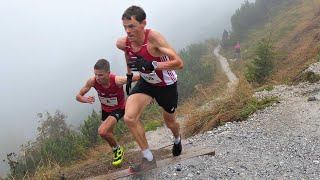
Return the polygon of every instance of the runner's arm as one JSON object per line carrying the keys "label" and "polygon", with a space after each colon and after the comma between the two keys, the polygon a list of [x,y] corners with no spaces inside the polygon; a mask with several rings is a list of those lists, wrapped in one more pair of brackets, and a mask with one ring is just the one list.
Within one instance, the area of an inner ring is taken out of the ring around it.
{"label": "runner's arm", "polygon": [[94,96],[85,97],[84,95],[91,89],[92,86],[93,88],[94,82],[94,77],[93,77],[89,79],[88,79],[85,85],[85,86],[82,87],[76,97],[76,100],[82,103],[88,103],[93,104],[91,103],[95,102],[95,100]]}
{"label": "runner's arm", "polygon": [[127,74],[132,74],[131,70],[132,69],[128,68],[127,63],[128,65],[128,59],[129,59],[126,53],[125,54],[126,42],[126,37],[121,37],[123,38],[119,38],[116,43],[117,48],[123,51],[125,56],[127,70]]}
{"label": "runner's arm", "polygon": [[154,45],[162,54],[167,55],[170,59],[170,61],[162,62],[158,62],[158,65],[157,70],[169,70],[182,69],[183,67],[183,62],[179,56],[171,46],[162,35],[158,32],[154,31],[150,31],[151,33],[150,40]]}
{"label": "runner's arm", "polygon": [[[125,76],[116,76],[115,78],[115,82],[118,87],[120,87],[127,83],[127,77]],[[139,80],[140,79],[140,75],[134,74],[132,80],[132,82],[135,82]]]}

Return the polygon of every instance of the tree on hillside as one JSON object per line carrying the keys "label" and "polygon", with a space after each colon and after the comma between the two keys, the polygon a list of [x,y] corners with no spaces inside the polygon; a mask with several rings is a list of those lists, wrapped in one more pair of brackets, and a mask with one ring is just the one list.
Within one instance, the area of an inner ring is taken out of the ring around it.
{"label": "tree on hillside", "polygon": [[251,26],[257,22],[255,21],[259,21],[258,13],[255,10],[255,4],[253,3],[251,3],[247,0],[241,5],[241,7],[240,8],[236,10],[235,14],[231,17],[232,30],[235,34],[237,38],[242,38],[246,33]]}
{"label": "tree on hillside", "polygon": [[[7,164],[8,163],[10,167],[10,171],[12,172],[16,172],[17,165],[19,164],[16,159],[16,154],[13,152],[10,153],[6,155],[7,160]],[[6,160],[3,160],[4,163]]]}
{"label": "tree on hillside", "polygon": [[17,159],[17,164],[14,171],[10,169],[10,176],[16,179],[22,179],[27,176],[32,176],[36,172],[39,167],[44,167],[48,164],[53,162],[59,164],[65,164],[82,157],[81,155],[83,154],[85,149],[81,142],[81,138],[78,133],[69,128],[66,122],[67,116],[60,111],[58,109],[53,116],[47,111],[44,116],[41,112],[37,115],[40,118],[37,137],[35,142],[29,141],[25,144],[21,146],[21,150],[18,158]]}
{"label": "tree on hillside", "polygon": [[270,40],[263,39],[263,40],[259,42],[255,52],[256,53],[256,57],[248,67],[246,76],[247,78],[250,82],[263,83],[269,75],[270,75],[274,68],[273,62],[275,55],[273,51],[273,47],[270,42]]}
{"label": "tree on hillside", "polygon": [[244,38],[247,34],[248,30],[269,21],[271,22],[271,13],[274,13],[280,10],[282,6],[287,6],[292,3],[296,2],[298,0],[281,0],[283,1],[277,0],[257,0],[254,2],[250,2],[246,0],[236,12],[232,15],[231,20],[232,29],[232,33],[230,36],[233,41],[240,40]]}
{"label": "tree on hillside", "polygon": [[44,162],[48,161],[60,163],[66,163],[70,161],[79,158],[77,157],[85,151],[80,143],[80,138],[78,134],[67,126],[66,121],[67,116],[60,111],[58,109],[53,116],[48,112],[47,112],[45,117],[40,112],[37,117],[41,118],[40,122],[40,126],[37,128],[39,132],[37,139],[37,145],[40,151],[41,157]]}
{"label": "tree on hillside", "polygon": [[65,121],[65,119],[68,117],[61,112],[62,111],[57,110],[53,116],[48,112],[47,111],[44,118],[44,115],[42,113],[38,113],[38,117],[41,119],[40,122],[41,124],[37,129],[39,133],[37,139],[40,142],[46,139],[52,138],[56,138],[63,137],[69,130]]}
{"label": "tree on hillside", "polygon": [[89,148],[90,147],[97,144],[100,137],[98,134],[98,129],[101,123],[101,117],[97,114],[95,110],[93,110],[91,114],[92,115],[89,115],[87,119],[80,125],[80,130],[85,139],[88,144]]}
{"label": "tree on hillside", "polygon": [[[236,11],[231,18],[231,21],[233,33],[233,37],[236,39],[241,39],[245,37],[249,29],[264,23],[268,21],[271,21],[271,10],[275,7],[279,6],[283,3],[282,1],[274,0],[255,0],[257,1],[251,3],[247,0],[241,5],[240,9],[239,7]],[[294,1],[292,0],[286,0],[289,1]]]}
{"label": "tree on hillside", "polygon": [[225,28],[222,35],[222,39],[221,43],[222,47],[224,47],[225,49],[228,39],[229,41],[229,33]]}

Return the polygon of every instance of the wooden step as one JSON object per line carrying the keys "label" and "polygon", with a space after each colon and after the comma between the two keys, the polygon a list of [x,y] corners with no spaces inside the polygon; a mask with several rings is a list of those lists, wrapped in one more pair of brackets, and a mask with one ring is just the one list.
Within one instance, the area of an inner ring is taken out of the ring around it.
{"label": "wooden step", "polygon": [[[158,161],[157,162],[157,168],[165,166],[191,158],[203,155],[215,155],[215,151],[213,149],[206,147],[201,146],[197,146],[183,151],[181,155],[180,156],[172,157]],[[104,175],[88,178],[88,180],[105,180],[121,178],[131,175],[128,168],[123,170],[119,171]]]}

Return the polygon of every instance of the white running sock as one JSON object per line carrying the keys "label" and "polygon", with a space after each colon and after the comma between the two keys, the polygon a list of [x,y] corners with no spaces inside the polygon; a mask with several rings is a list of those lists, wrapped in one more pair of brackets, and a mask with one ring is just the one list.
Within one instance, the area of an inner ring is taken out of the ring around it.
{"label": "white running sock", "polygon": [[181,141],[181,137],[179,136],[178,138],[174,138],[174,143],[177,144]]}
{"label": "white running sock", "polygon": [[113,151],[117,150],[119,147],[119,145],[115,146],[117,147],[112,147]]}
{"label": "white running sock", "polygon": [[150,149],[149,148],[142,151],[144,158],[145,158],[149,161],[152,161],[153,159],[153,155]]}

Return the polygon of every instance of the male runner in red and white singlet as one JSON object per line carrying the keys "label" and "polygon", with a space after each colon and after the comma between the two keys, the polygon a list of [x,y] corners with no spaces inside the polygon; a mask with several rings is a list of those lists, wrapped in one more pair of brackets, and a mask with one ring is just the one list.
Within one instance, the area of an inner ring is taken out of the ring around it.
{"label": "male runner in red and white singlet", "polygon": [[[143,154],[142,163],[131,167],[130,171],[135,174],[141,173],[156,166],[156,162],[150,149],[146,138],[144,128],[139,119],[140,116],[148,104],[155,98],[158,103],[163,109],[163,115],[165,123],[172,132],[174,136],[174,141],[172,151],[173,155],[176,156],[180,155],[182,150],[179,124],[176,120],[175,114],[175,110],[177,107],[178,98],[177,85],[177,76],[174,70],[183,68],[183,62],[174,50],[160,33],[154,30],[145,29],[146,23],[146,15],[143,9],[137,6],[130,6],[124,13],[122,17],[123,25],[127,35],[128,36],[118,39],[117,43],[117,47],[125,52],[125,56],[128,68],[127,79],[129,83],[132,76],[132,71],[139,71],[141,77],[134,88],[131,90],[130,95],[127,100],[127,105],[125,111],[124,120],[127,124],[133,136],[139,145]],[[126,88],[127,92],[130,90],[131,86],[128,82]]]}
{"label": "male runner in red and white singlet", "polygon": [[[126,103],[123,89],[123,85],[127,83],[127,78],[124,76],[117,76],[111,73],[110,72],[110,65],[108,61],[104,59],[99,59],[96,63],[94,67],[94,76],[90,77],[87,81],[85,85],[76,96],[76,100],[83,103],[89,103],[91,104],[95,102],[94,96],[83,96],[93,87],[97,91],[99,99],[101,103],[102,117],[102,121],[103,121],[98,130],[99,135],[108,142],[109,145],[113,148],[114,156],[112,164],[116,166],[120,164],[123,160],[123,148],[120,146],[118,144],[114,138],[114,127],[119,119],[123,117],[125,111],[125,107]],[[139,79],[139,75],[134,75],[132,81],[136,81]]]}

